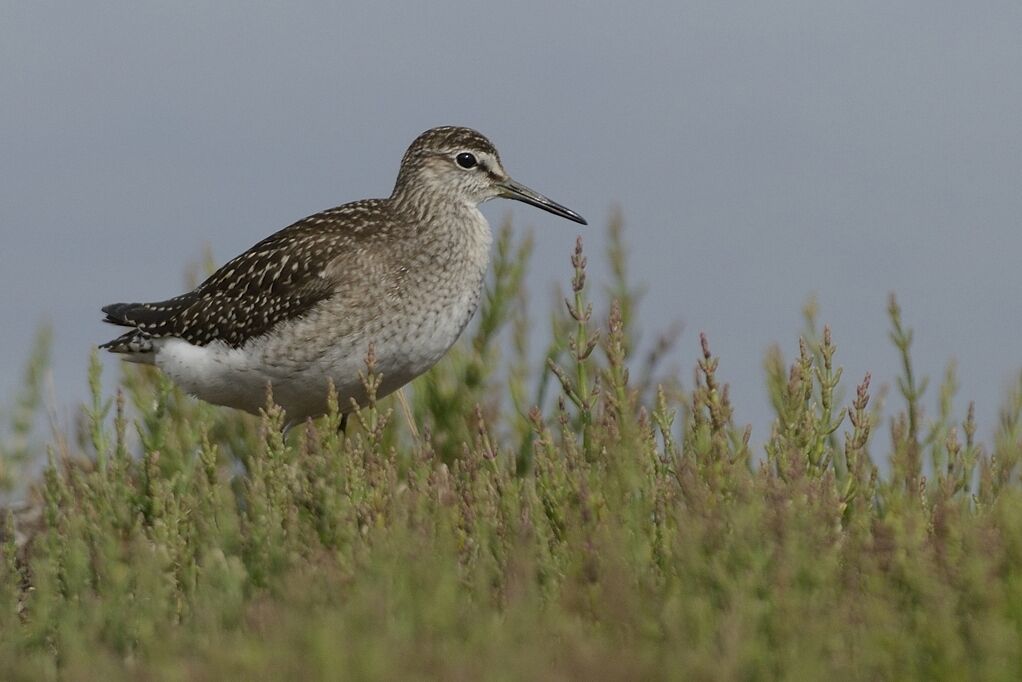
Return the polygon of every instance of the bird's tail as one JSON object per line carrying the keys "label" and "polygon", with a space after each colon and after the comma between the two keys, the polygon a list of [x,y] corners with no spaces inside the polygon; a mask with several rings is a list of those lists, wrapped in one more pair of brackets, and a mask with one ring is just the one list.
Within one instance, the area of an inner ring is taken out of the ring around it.
{"label": "bird's tail", "polygon": [[140,330],[132,330],[98,347],[113,353],[123,354],[127,356],[125,359],[130,361],[151,364],[153,360],[154,345],[151,337]]}

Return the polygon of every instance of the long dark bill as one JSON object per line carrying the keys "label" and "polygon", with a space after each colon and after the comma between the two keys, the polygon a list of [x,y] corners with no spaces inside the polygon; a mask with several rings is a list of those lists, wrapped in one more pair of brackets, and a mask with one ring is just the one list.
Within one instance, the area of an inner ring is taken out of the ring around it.
{"label": "long dark bill", "polygon": [[575,212],[555,202],[541,194],[512,179],[509,178],[501,183],[503,197],[518,200],[580,224],[587,225],[587,221],[581,216]]}

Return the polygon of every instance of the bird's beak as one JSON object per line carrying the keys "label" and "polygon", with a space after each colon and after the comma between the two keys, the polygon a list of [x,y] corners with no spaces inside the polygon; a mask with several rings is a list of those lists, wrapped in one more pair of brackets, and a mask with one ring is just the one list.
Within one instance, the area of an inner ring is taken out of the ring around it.
{"label": "bird's beak", "polygon": [[553,201],[539,193],[517,182],[509,177],[498,184],[501,189],[500,196],[520,201],[542,209],[556,215],[586,226],[588,222],[575,212]]}

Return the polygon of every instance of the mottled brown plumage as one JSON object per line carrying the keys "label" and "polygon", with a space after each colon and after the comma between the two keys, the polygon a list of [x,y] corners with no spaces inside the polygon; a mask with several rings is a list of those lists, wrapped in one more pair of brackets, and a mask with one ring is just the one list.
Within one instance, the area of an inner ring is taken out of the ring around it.
{"label": "mottled brown plumage", "polygon": [[[374,219],[387,216],[379,200],[364,200],[309,216],[263,240],[219,269],[193,291],[162,302],[108,305],[102,309],[111,323],[135,328],[121,339],[137,335],[153,338],[176,336],[200,347],[219,340],[234,348],[241,347],[248,340],[268,332],[280,322],[301,316],[329,295],[343,280],[341,276],[327,274],[328,265],[358,249],[359,242],[374,235],[366,230],[375,224]],[[120,339],[102,346],[112,348]]]}
{"label": "mottled brown plumage", "polygon": [[488,258],[489,228],[475,205],[497,196],[515,198],[584,224],[578,215],[508,178],[493,145],[476,130],[445,126],[425,132],[415,140],[404,155],[394,191],[389,198],[358,201],[312,215],[268,237],[223,266],[191,292],[156,303],[116,303],[103,308],[107,322],[132,329],[102,347],[135,361],[157,364],[187,390],[208,401],[253,411],[260,406],[266,383],[273,384],[276,399],[296,419],[323,412],[328,380],[343,397],[359,399],[355,363],[373,343],[386,376],[384,394],[429,368],[455,340],[476,307]]}

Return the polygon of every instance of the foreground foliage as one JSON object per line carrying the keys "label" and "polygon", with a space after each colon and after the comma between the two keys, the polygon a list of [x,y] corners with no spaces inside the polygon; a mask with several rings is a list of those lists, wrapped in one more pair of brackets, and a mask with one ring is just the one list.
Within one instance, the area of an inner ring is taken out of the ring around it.
{"label": "foreground foliage", "polygon": [[[130,367],[115,398],[101,396],[98,359],[91,372],[93,395],[75,439],[54,438],[43,480],[31,489],[28,505],[6,513],[0,584],[0,667],[6,679],[441,678],[470,679],[824,679],[1022,678],[1022,486],[1019,479],[1021,397],[1008,401],[992,448],[978,444],[971,409],[956,423],[953,368],[940,389],[940,413],[926,420],[919,407],[925,384],[914,376],[900,310],[891,299],[892,338],[905,359],[894,416],[881,418],[866,376],[844,404],[834,342],[809,309],[805,338],[791,364],[775,348],[766,357],[766,375],[777,418],[764,453],[750,451],[749,432],[733,424],[727,388],[705,338],[692,385],[685,389],[659,366],[670,338],[640,346],[631,326],[634,303],[616,224],[611,238],[609,308],[599,322],[588,301],[585,257],[578,246],[566,313],[554,320],[554,337],[538,372],[533,366],[522,282],[530,247],[503,232],[487,297],[471,336],[410,392],[409,400],[372,403],[352,418],[346,437],[338,435],[339,412],[282,436],[282,414],[270,404],[261,420],[202,404],[183,396],[155,373]],[[26,415],[38,402],[39,364],[35,357],[1,460],[9,487],[26,460]],[[365,382],[377,382],[369,354]]]}

